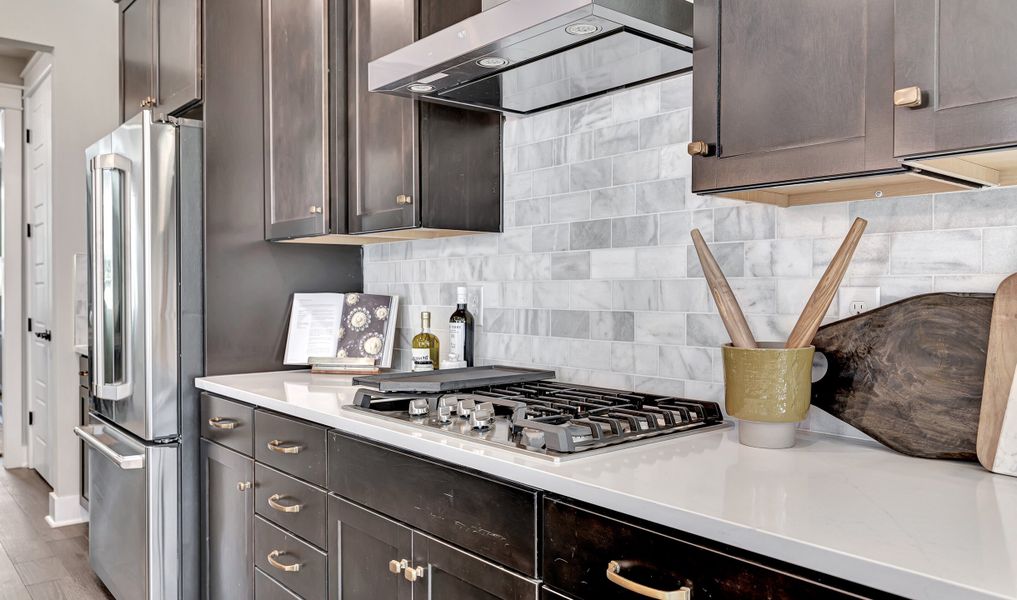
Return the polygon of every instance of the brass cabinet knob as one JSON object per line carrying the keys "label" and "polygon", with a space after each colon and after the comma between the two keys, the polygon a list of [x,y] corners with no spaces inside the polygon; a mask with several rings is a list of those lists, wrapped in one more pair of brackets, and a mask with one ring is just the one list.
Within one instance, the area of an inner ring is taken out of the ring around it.
{"label": "brass cabinet knob", "polygon": [[237,489],[242,492],[245,491],[250,490],[253,486],[252,482],[248,481],[243,482],[237,482]]}
{"label": "brass cabinet knob", "polygon": [[405,579],[410,582],[414,582],[418,579],[424,578],[424,568],[420,566],[414,567],[410,567],[408,566],[404,568],[403,574]]}
{"label": "brass cabinet knob", "polygon": [[704,157],[712,155],[713,149],[712,145],[704,141],[693,141],[688,144],[687,149],[688,153],[692,156],[700,156]]}
{"label": "brass cabinet knob", "polygon": [[924,102],[921,88],[917,86],[910,87],[899,89],[894,92],[893,101],[895,106],[900,107],[918,108],[923,106]]}
{"label": "brass cabinet knob", "polygon": [[402,573],[403,569],[408,568],[408,562],[405,558],[400,560],[391,560],[389,563],[389,568],[390,572],[397,575]]}
{"label": "brass cabinet knob", "polygon": [[139,107],[143,109],[147,108],[151,108],[156,106],[156,98],[149,96],[142,100]]}
{"label": "brass cabinet knob", "polygon": [[396,196],[396,203],[400,205],[405,205],[412,204],[412,196],[410,196],[405,194],[401,194]]}
{"label": "brass cabinet knob", "polygon": [[323,207],[319,206],[313,206],[309,207],[309,213],[312,214],[322,214],[323,211]]}

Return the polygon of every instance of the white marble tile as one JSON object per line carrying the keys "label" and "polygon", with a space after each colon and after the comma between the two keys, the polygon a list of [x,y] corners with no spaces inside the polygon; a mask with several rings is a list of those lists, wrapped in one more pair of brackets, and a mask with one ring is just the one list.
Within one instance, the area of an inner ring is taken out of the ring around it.
{"label": "white marble tile", "polygon": [[[891,236],[887,235],[864,235],[858,244],[845,276],[875,276],[884,275],[890,272]],[[813,275],[820,276],[825,272],[832,258],[843,242],[843,238],[826,238],[813,240]]]}
{"label": "white marble tile", "polygon": [[532,172],[532,192],[534,196],[548,196],[567,193],[571,191],[570,184],[570,165],[563,165],[539,170]]}
{"label": "white marble tile", "polygon": [[668,396],[687,397],[686,382],[678,380],[653,377],[643,377],[637,376],[633,378],[634,390],[638,392]]}
{"label": "white marble tile", "polygon": [[873,200],[855,202],[849,203],[849,220],[853,222],[857,218],[862,218],[868,221],[865,232],[870,234],[896,232],[925,230],[932,229],[933,223],[933,196],[915,196],[911,197],[885,198]]}
{"label": "white marble tile", "polygon": [[759,277],[809,277],[812,273],[812,262],[813,258],[812,239],[792,239],[784,240],[751,241],[745,243],[745,275]]}
{"label": "white marble tile", "polygon": [[571,284],[567,281],[536,281],[533,285],[533,306],[540,308],[551,308],[566,309],[570,307],[571,293]]}
{"label": "white marble tile", "polygon": [[809,205],[785,208],[777,211],[777,235],[781,238],[843,237],[847,232],[850,226],[849,213],[849,203],[832,203],[828,204]]}
{"label": "white marble tile", "polygon": [[[979,229],[905,233],[893,235],[890,252],[891,273],[904,275],[925,274],[973,274],[981,271],[982,261],[982,237]],[[863,249],[860,243],[859,250]]]}
{"label": "white marble tile", "polygon": [[655,280],[620,280],[613,282],[613,307],[617,310],[627,310],[646,311],[659,310],[660,282]]}
{"label": "white marble tile", "polygon": [[635,259],[636,277],[645,278],[657,278],[661,279],[685,277],[687,267],[684,249],[672,246],[656,247],[637,248]]}
{"label": "white marble tile", "polygon": [[613,185],[619,185],[654,180],[660,177],[661,152],[655,148],[616,156],[612,159]]}
{"label": "white marble tile", "polygon": [[662,245],[684,245],[691,244],[690,232],[692,228],[691,219],[693,214],[689,211],[679,211],[677,212],[667,212],[658,214],[659,230],[659,243]]}
{"label": "white marble tile", "polygon": [[580,192],[553,196],[548,199],[549,205],[549,222],[554,223],[569,222],[581,220],[586,220],[590,218],[590,208],[591,204],[589,192],[584,191]]}
{"label": "white marble tile", "polygon": [[635,211],[642,213],[653,213],[677,211],[685,209],[685,189],[686,183],[683,178],[675,178],[637,184],[635,190]]}
{"label": "white marble tile", "polygon": [[983,233],[983,243],[982,247],[983,257],[982,271],[988,273],[1010,273],[1017,272],[1017,227],[1005,228],[986,229]]}
{"label": "white marble tile", "polygon": [[630,121],[595,130],[594,135],[595,145],[594,156],[601,157],[633,152],[640,148],[640,123],[636,121]]}
{"label": "white marble tile", "polygon": [[591,194],[591,217],[595,219],[609,217],[632,215],[635,211],[635,187],[631,185],[620,186],[593,190]]}
{"label": "white marble tile", "polygon": [[714,240],[720,242],[775,238],[775,208],[771,206],[755,204],[726,208],[719,208],[714,211]]}
{"label": "white marble tile", "polygon": [[707,381],[711,380],[713,367],[712,357],[708,349],[699,347],[671,346],[662,345],[659,349],[659,375],[663,377],[690,380],[700,380]]}
{"label": "white marble tile", "polygon": [[686,110],[665,113],[641,119],[639,123],[639,148],[649,148],[690,142],[690,111]]}
{"label": "white marble tile", "polygon": [[707,284],[704,278],[688,279],[662,280],[660,286],[661,294],[659,306],[662,311],[687,312],[709,312],[712,302]]}
{"label": "white marble tile", "polygon": [[607,280],[591,280],[587,281],[573,281],[570,286],[571,302],[571,308],[576,309],[608,310],[612,308],[613,299],[612,294],[612,282]]}
{"label": "white marble tile", "polygon": [[620,248],[616,249],[590,250],[590,277],[596,279],[629,279],[634,277],[636,272],[635,264],[636,256],[635,248]]}
{"label": "white marble tile", "polygon": [[685,343],[685,313],[637,312],[635,316],[635,334],[634,341],[642,343],[661,344],[675,344],[680,345]]}
{"label": "white marble tile", "polygon": [[581,340],[572,340],[569,344],[569,348],[567,356],[567,365],[585,369],[612,370],[612,343],[607,341]]}

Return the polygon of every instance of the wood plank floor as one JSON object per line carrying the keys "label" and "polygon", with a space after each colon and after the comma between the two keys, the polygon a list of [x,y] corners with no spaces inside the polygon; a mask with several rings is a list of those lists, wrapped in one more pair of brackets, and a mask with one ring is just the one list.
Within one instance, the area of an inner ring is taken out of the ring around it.
{"label": "wood plank floor", "polygon": [[88,561],[87,524],[75,525],[53,529],[43,520],[48,511],[48,493],[52,490],[32,469],[4,469],[0,458],[0,600],[51,600],[64,599],[87,600],[104,600],[113,598],[91,570]]}

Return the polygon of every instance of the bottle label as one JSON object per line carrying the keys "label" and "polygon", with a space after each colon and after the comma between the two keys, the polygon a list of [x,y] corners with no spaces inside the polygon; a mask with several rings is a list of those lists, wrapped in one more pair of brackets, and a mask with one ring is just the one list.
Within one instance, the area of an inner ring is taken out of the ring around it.
{"label": "bottle label", "polygon": [[465,350],[466,324],[461,322],[453,322],[449,324],[450,346],[450,357],[457,361],[461,361],[465,360]]}
{"label": "bottle label", "polygon": [[434,370],[434,366],[430,356],[430,350],[426,348],[414,348],[411,350],[412,360],[412,371],[430,371]]}

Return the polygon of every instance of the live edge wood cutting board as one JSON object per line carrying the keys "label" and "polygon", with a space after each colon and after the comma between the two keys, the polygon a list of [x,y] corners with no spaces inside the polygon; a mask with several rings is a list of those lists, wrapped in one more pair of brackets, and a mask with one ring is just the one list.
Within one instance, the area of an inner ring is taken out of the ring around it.
{"label": "live edge wood cutting board", "polygon": [[976,441],[994,296],[990,294],[959,294],[937,293],[912,297],[820,328],[814,341],[818,353],[822,353],[828,364],[826,374],[813,385],[813,404],[857,428],[894,450],[917,457],[976,460]]}

